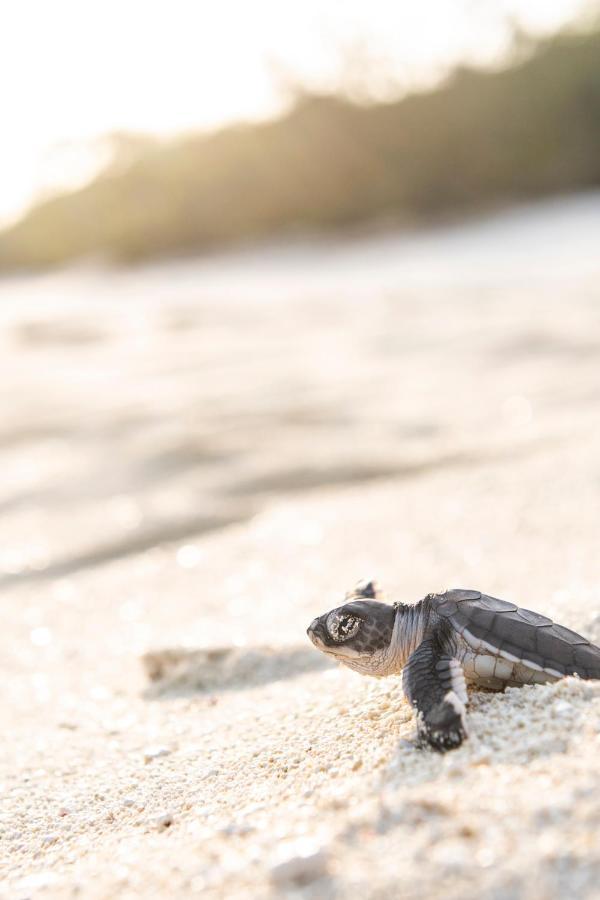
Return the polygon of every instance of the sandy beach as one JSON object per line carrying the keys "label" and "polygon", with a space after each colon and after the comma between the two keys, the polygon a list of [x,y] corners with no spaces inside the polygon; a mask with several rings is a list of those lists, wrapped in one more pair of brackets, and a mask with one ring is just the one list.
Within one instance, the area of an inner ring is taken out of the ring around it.
{"label": "sandy beach", "polygon": [[207,260],[120,271],[96,268],[0,282],[1,403],[0,450],[1,719],[5,733],[0,749],[0,895],[5,898],[120,897],[492,898],[502,900],[600,897],[600,684],[569,679],[550,685],[471,695],[468,743],[445,757],[416,747],[414,718],[397,679],[373,680],[331,665],[309,644],[304,629],[362,576],[374,575],[391,600],[416,601],[429,591],[469,586],[540,611],[600,643],[599,527],[600,523],[600,200],[596,196],[571,198],[421,235],[368,235],[348,241],[254,248]]}

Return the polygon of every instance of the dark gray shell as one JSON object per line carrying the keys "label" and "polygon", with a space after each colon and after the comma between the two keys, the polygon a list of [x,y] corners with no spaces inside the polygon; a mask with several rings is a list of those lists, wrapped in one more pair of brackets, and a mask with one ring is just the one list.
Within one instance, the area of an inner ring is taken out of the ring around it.
{"label": "dark gray shell", "polygon": [[511,603],[471,590],[456,589],[431,597],[432,608],[436,613],[450,622],[454,631],[460,634],[475,652],[489,653],[516,662],[521,662],[530,668],[542,670],[558,676],[577,675],[585,679],[600,679],[600,648],[590,643],[587,639],[544,616]]}

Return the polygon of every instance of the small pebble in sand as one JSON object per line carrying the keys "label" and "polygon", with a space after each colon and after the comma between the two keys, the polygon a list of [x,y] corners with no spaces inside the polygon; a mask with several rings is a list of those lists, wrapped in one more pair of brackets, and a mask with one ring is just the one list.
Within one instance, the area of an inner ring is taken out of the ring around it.
{"label": "small pebble in sand", "polygon": [[171,751],[168,747],[162,746],[148,747],[144,752],[144,762],[147,764],[155,759],[169,755]]}
{"label": "small pebble in sand", "polygon": [[69,720],[62,720],[58,722],[58,727],[62,729],[69,730],[77,730],[79,726],[76,722]]}
{"label": "small pebble in sand", "polygon": [[302,887],[328,874],[328,856],[324,850],[319,850],[315,852],[295,855],[273,866],[270,871],[272,883],[279,888]]}
{"label": "small pebble in sand", "polygon": [[59,835],[55,833],[50,834],[46,834],[42,839],[42,845],[47,846],[56,843],[59,839]]}
{"label": "small pebble in sand", "polygon": [[173,814],[170,812],[164,812],[153,817],[152,822],[153,826],[160,831],[164,830],[168,828],[173,824],[174,818]]}

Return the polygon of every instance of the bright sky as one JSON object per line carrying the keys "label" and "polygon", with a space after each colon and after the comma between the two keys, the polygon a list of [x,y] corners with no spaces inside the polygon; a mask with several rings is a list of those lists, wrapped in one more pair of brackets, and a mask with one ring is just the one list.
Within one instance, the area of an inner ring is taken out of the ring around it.
{"label": "bright sky", "polygon": [[0,91],[2,131],[0,150],[0,221],[12,218],[37,194],[52,187],[82,183],[98,166],[101,156],[88,142],[106,133],[121,130],[170,134],[183,130],[212,127],[237,119],[272,115],[285,101],[285,83],[297,80],[315,87],[334,87],[350,75],[347,62],[349,49],[358,52],[372,94],[385,94],[392,78],[397,87],[430,81],[459,58],[488,62],[506,50],[510,19],[537,32],[551,31],[573,18],[591,0],[372,0],[8,0],[0,3]]}

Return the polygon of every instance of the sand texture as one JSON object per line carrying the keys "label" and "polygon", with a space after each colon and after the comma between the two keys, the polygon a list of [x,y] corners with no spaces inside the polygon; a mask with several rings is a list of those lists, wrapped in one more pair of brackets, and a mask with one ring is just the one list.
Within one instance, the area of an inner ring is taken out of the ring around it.
{"label": "sand texture", "polygon": [[[414,719],[397,679],[371,680],[331,664],[309,644],[304,629],[362,575],[375,575],[391,600],[413,601],[434,590],[471,586],[540,611],[600,642],[600,296],[600,263],[568,241],[534,273],[518,255],[474,274],[470,260],[487,250],[451,250],[445,256],[436,244],[421,249],[424,282],[397,272],[365,298],[340,276],[339,291],[324,283],[301,303],[282,274],[281,302],[198,289],[205,282],[172,269],[174,298],[167,292],[169,270],[116,276],[91,272],[1,285],[2,380],[0,566],[1,603],[0,888],[1,897],[348,898],[493,898],[497,900],[600,897],[600,683],[576,681],[471,696],[468,743],[445,756],[416,748]],[[542,247],[552,218],[541,217],[531,253]]]}

